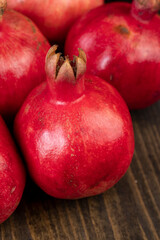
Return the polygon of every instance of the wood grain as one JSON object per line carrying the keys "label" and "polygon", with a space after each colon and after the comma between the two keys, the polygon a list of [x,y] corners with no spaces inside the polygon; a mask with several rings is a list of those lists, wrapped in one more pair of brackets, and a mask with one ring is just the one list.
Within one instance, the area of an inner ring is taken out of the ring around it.
{"label": "wood grain", "polygon": [[131,112],[134,127],[136,144],[134,157],[131,165],[126,174],[112,189],[101,195],[84,199],[73,201],[55,199],[45,194],[28,178],[27,184],[22,201],[13,215],[4,223],[0,227],[0,239],[3,240],[159,240],[160,238],[160,102],[144,110]]}

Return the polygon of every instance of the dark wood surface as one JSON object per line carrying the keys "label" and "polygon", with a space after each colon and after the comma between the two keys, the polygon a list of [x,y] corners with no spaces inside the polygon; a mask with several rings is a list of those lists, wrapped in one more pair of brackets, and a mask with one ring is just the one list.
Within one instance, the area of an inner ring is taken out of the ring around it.
{"label": "dark wood surface", "polygon": [[37,187],[33,183],[28,177],[27,185],[21,203],[13,215],[4,223],[0,227],[0,239],[3,240],[87,240],[148,240],[160,240],[160,102],[146,109],[139,111],[135,111],[131,113],[135,132],[135,140],[136,144],[134,157],[131,165],[125,176],[111,189],[105,193],[95,197],[73,201],[55,199],[45,194]]}

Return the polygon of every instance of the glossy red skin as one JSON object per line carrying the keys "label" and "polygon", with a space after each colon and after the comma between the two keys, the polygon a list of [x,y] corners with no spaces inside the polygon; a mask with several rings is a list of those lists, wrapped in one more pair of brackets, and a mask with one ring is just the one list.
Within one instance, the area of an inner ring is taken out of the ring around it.
{"label": "glossy red skin", "polygon": [[77,54],[78,47],[82,48],[86,53],[87,57],[87,71],[104,79],[111,84],[116,87],[127,103],[130,109],[135,109],[147,107],[160,99],[160,27],[160,18],[157,14],[148,23],[136,20],[135,18],[131,16],[131,3],[115,2],[103,6],[93,10],[79,20],[77,22],[71,29],[67,38],[65,46],[65,54],[72,56]]}
{"label": "glossy red skin", "polygon": [[69,29],[76,19],[91,9],[92,9],[103,4],[104,0],[50,0],[46,1],[42,0],[25,0],[21,1],[17,0],[8,0],[7,3],[8,3],[8,7],[16,10],[24,14],[32,19],[37,25],[42,32],[50,41],[59,42],[64,41],[66,35]]}
{"label": "glossy red skin", "polygon": [[16,113],[20,107],[24,100],[28,94],[33,88],[41,83],[46,78],[45,71],[45,57],[48,50],[50,46],[46,39],[40,32],[33,22],[26,17],[19,13],[12,10],[6,10],[2,18],[2,22],[0,24],[0,114],[7,119],[12,118]]}
{"label": "glossy red skin", "polygon": [[99,194],[105,191],[111,187],[123,176],[130,165],[134,149],[134,139],[131,118],[127,106],[117,91],[110,85],[104,81],[94,76],[85,75],[85,89],[81,97],[73,101],[65,99],[65,102],[57,101],[55,93],[51,94],[46,82],[42,84],[30,93],[23,105],[15,120],[15,133],[27,162],[28,168],[31,175],[35,182],[48,194],[55,197],[65,199],[75,199]]}
{"label": "glossy red skin", "polygon": [[21,199],[25,185],[25,171],[20,158],[18,154],[15,146],[8,130],[4,122],[0,116],[0,223],[4,222],[15,210],[17,207]]}

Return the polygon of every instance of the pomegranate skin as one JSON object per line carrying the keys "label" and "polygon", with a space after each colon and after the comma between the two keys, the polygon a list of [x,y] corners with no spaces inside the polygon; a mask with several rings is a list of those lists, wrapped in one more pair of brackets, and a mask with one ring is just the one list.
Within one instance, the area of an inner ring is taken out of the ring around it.
{"label": "pomegranate skin", "polygon": [[147,107],[160,99],[160,30],[159,26],[160,24],[160,17],[156,14],[148,21],[144,21],[134,18],[131,13],[131,4],[122,2],[114,2],[103,6],[93,10],[77,21],[70,31],[67,38],[65,46],[65,54],[67,54],[71,57],[77,54],[77,48],[79,47],[83,49],[86,53],[88,61],[87,62],[87,71],[102,78],[114,86],[120,93],[126,102],[130,109],[137,109]]}
{"label": "pomegranate skin", "polygon": [[[70,66],[66,60],[59,71],[57,79],[48,80],[32,91],[25,101],[15,119],[14,130],[26,160],[30,174],[36,183],[48,194],[55,197],[65,199],[75,199],[99,194],[105,191],[114,185],[125,173],[130,165],[134,149],[134,140],[132,123],[128,108],[116,89],[98,77],[91,75],[80,74],[84,66],[76,68],[80,78],[72,84],[70,78],[71,73]],[[78,87],[75,91],[76,85]]]}
{"label": "pomegranate skin", "polygon": [[104,0],[50,0],[46,1],[40,0],[25,0],[21,1],[17,0],[8,0],[8,7],[16,10],[22,13],[30,18],[35,22],[42,32],[50,41],[59,42],[65,41],[64,40],[69,29],[75,20],[82,15],[91,9],[92,9],[103,4]]}
{"label": "pomegranate skin", "polygon": [[25,185],[25,180],[26,178],[25,171],[14,144],[9,132],[4,122],[0,116],[0,223],[4,222],[15,210],[17,207],[21,199]]}
{"label": "pomegranate skin", "polygon": [[32,21],[27,18],[20,13],[16,12],[12,10],[6,10],[3,15],[0,24],[0,90],[0,114],[7,120],[14,117],[24,100],[28,94],[33,88],[41,83],[45,78],[45,56],[50,46],[46,39]]}

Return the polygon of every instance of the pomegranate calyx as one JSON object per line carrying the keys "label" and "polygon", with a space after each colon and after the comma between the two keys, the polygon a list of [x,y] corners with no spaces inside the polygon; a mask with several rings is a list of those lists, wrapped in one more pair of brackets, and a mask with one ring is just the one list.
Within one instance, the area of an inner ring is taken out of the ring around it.
{"label": "pomegranate calyx", "polygon": [[85,73],[86,69],[86,55],[82,49],[78,49],[79,51],[79,55],[78,57],[76,56],[73,57],[73,60],[70,60],[67,55],[64,59],[61,55],[61,53],[56,53],[56,51],[58,47],[59,46],[55,45],[51,47],[47,54],[46,59],[46,71],[48,78],[52,78],[56,79],[53,81],[57,82],[62,81],[72,82],[73,84],[77,82],[75,81],[82,76]]}
{"label": "pomegranate calyx", "polygon": [[7,6],[7,1],[5,0],[0,0],[0,20],[2,16],[3,15],[5,10],[6,10]]}
{"label": "pomegranate calyx", "polygon": [[136,18],[138,20],[146,21],[150,21],[155,14],[160,10],[160,0],[134,0],[132,4],[132,7],[131,12],[132,16]]}
{"label": "pomegranate calyx", "polygon": [[160,0],[137,0],[137,4],[138,3],[140,8],[143,9],[149,9],[154,12],[154,11],[158,11],[160,8]]}
{"label": "pomegranate calyx", "polygon": [[77,99],[83,95],[85,87],[84,86],[84,78],[83,76],[86,70],[86,56],[83,50],[82,49],[78,49],[79,53],[79,56],[74,56],[72,61],[71,61],[67,55],[64,59],[61,55],[61,53],[56,53],[57,47],[59,46],[55,45],[50,48],[50,49],[47,54],[46,59],[46,66],[45,64],[48,85],[53,97],[56,97],[57,101],[62,102],[68,102],[73,101]]}

